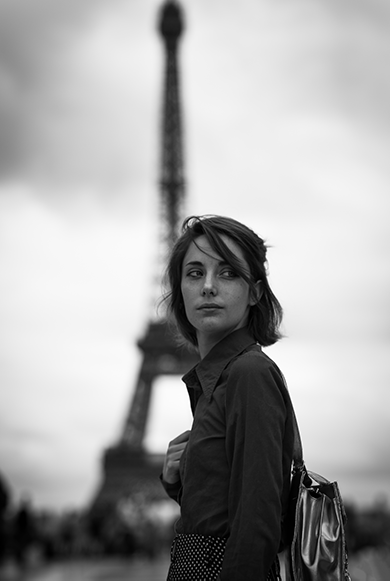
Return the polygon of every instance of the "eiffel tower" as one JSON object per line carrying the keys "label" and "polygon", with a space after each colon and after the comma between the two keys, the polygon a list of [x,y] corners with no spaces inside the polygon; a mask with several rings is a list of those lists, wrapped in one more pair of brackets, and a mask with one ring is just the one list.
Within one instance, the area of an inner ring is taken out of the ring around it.
{"label": "eiffel tower", "polygon": [[[116,505],[122,498],[128,498],[141,492],[150,502],[165,496],[158,478],[162,468],[163,456],[148,453],[143,446],[154,379],[162,375],[183,375],[197,360],[196,354],[178,347],[168,328],[167,321],[161,318],[152,320],[148,324],[145,336],[138,341],[138,346],[142,352],[143,358],[130,408],[120,440],[116,445],[105,450],[103,460],[103,477],[101,486],[92,505],[92,509]],[[178,235],[185,192],[183,165],[182,139],[177,58],[179,39],[183,31],[182,13],[179,4],[172,0],[167,0],[162,7],[159,22],[159,28],[165,47],[165,73],[162,128],[162,146],[160,192],[161,219],[163,226],[161,242],[165,260]]]}

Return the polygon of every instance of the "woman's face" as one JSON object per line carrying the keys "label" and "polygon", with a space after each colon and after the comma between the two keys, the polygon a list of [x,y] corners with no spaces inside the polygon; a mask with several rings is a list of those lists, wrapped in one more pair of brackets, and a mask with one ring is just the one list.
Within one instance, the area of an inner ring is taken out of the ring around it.
{"label": "woman's face", "polygon": [[[248,284],[212,249],[206,237],[202,235],[196,239],[196,245],[192,242],[184,258],[182,268],[181,290],[183,298],[186,315],[190,323],[196,330],[199,348],[202,357],[202,349],[207,351],[219,341],[236,329],[246,326],[250,307],[256,302],[253,298]],[[239,246],[227,236],[222,236],[223,240],[249,274],[249,267]]]}

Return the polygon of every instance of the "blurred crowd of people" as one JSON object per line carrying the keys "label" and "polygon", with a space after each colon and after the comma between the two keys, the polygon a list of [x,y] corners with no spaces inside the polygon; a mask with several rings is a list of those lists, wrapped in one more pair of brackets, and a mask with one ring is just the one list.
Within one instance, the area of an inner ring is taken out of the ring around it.
{"label": "blurred crowd of people", "polygon": [[13,504],[8,487],[0,476],[0,566],[11,560],[21,567],[32,564],[70,558],[116,556],[128,557],[141,556],[152,559],[163,552],[167,554],[174,535],[173,524],[177,517],[177,509],[169,498],[152,504],[140,493],[134,498],[123,499],[117,506],[103,505],[93,511],[73,511],[58,513],[51,511],[34,509],[31,501],[26,497],[17,504]]}
{"label": "blurred crowd of people", "polygon": [[380,499],[371,506],[361,509],[349,504],[346,505],[347,521],[346,530],[348,550],[350,554],[355,554],[367,548],[383,548],[390,551],[390,509],[385,499]]}
{"label": "blurred crowd of people", "polygon": [[[114,556],[126,557],[141,556],[152,559],[162,553],[167,554],[174,534],[173,526],[178,514],[175,504],[169,499],[150,504],[148,495],[141,492],[131,498],[123,499],[117,506],[103,505],[93,511],[77,511],[58,513],[34,509],[32,503],[26,498],[15,505],[4,479],[0,477],[0,565],[11,558],[20,568],[33,562],[46,562],[63,559]],[[390,552],[390,510],[386,502],[377,501],[372,507],[363,510],[351,505],[346,505],[348,521],[346,529],[348,550],[351,556],[367,548],[379,548]]]}

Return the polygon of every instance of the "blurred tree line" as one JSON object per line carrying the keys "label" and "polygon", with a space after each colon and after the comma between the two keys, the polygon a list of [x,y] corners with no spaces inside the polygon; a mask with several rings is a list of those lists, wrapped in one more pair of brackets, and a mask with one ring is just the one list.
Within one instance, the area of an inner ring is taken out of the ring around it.
{"label": "blurred tree line", "polygon": [[[4,479],[0,477],[0,564],[11,559],[21,566],[33,560],[44,562],[68,558],[116,556],[124,557],[143,556],[152,559],[162,553],[167,554],[174,534],[173,526],[178,514],[176,505],[169,499],[152,503],[147,494],[139,493],[134,497],[122,500],[117,506],[101,506],[92,513],[85,511],[73,511],[60,514],[52,512],[34,510],[30,502],[25,499],[15,505],[12,501],[10,493]],[[371,507],[363,509],[347,504],[346,509],[348,521],[346,527],[348,552],[351,556],[367,548],[383,548],[390,551],[390,510],[385,501],[379,501]]]}

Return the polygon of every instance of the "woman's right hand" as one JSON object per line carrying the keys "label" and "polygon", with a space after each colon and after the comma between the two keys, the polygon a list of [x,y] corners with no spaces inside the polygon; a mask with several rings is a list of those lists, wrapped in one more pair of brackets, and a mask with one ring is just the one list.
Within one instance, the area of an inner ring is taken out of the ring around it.
{"label": "woman's right hand", "polygon": [[170,484],[174,484],[180,480],[179,469],[180,459],[187,445],[191,431],[187,430],[178,436],[169,443],[168,449],[165,458],[163,469],[163,480]]}

